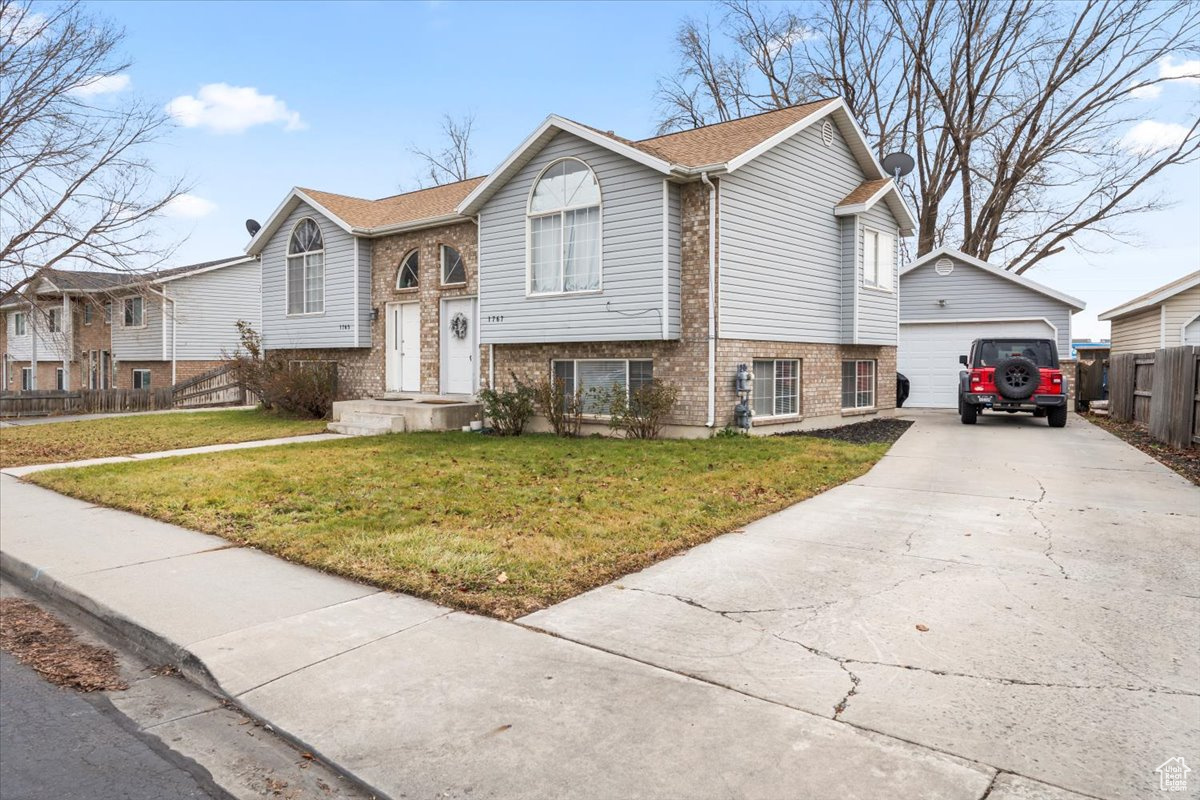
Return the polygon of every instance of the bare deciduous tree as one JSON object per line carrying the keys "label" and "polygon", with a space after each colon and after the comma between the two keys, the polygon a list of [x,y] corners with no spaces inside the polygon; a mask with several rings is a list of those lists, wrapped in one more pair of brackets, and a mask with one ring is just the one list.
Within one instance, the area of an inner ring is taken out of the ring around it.
{"label": "bare deciduous tree", "polygon": [[179,182],[161,182],[143,151],[165,132],[168,119],[162,111],[135,100],[118,99],[96,90],[107,81],[119,80],[129,65],[116,54],[124,34],[74,3],[34,8],[26,2],[0,1],[0,189],[0,297],[21,290],[41,268],[89,267],[133,271],[155,267],[171,250],[160,245],[150,225],[168,203],[186,190]]}
{"label": "bare deciduous tree", "polygon": [[422,187],[440,185],[465,180],[472,176],[470,172],[470,163],[473,152],[470,143],[475,121],[475,114],[467,114],[457,119],[448,113],[443,116],[441,130],[444,139],[442,149],[435,151],[412,146],[409,151],[423,161],[423,174],[420,180]]}
{"label": "bare deciduous tree", "polygon": [[1123,239],[1122,222],[1133,214],[1162,206],[1161,199],[1147,195],[1146,184],[1164,171],[1200,158],[1200,117],[1194,104],[1183,123],[1146,121],[1144,100],[1172,81],[1200,81],[1200,66],[1188,59],[1200,51],[1200,5],[1189,0],[1087,0],[1071,4],[1042,0],[826,0],[789,8],[742,0],[721,3],[726,40],[714,47],[707,23],[686,20],[677,35],[680,63],[676,76],[659,81],[663,131],[715,122],[835,95],[843,97],[880,154],[902,149],[913,154],[918,166],[903,188],[918,219],[917,254],[948,242],[983,260],[1001,253],[1009,269],[1022,273],[1069,244],[1082,248],[1080,233]]}

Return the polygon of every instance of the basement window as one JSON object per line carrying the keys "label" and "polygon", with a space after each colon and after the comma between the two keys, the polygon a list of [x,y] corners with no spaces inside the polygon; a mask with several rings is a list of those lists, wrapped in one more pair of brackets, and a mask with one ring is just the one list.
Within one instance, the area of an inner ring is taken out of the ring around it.
{"label": "basement window", "polygon": [[651,360],[615,360],[581,359],[577,360],[557,360],[552,363],[554,377],[563,381],[565,396],[572,396],[578,391],[582,391],[584,415],[603,415],[610,411],[602,396],[610,390],[623,391],[628,399],[630,394],[653,381],[653,364]]}
{"label": "basement window", "polygon": [[133,389],[139,389],[143,390],[150,389],[151,385],[151,371],[148,369],[132,369],[132,385]]}
{"label": "basement window", "polygon": [[793,359],[770,359],[768,360],[754,360],[753,365],[754,379],[752,407],[755,417],[766,417],[792,415],[798,414],[799,362]]}
{"label": "basement window", "polygon": [[872,408],[875,404],[876,364],[875,360],[847,360],[842,362],[842,408],[846,410]]}

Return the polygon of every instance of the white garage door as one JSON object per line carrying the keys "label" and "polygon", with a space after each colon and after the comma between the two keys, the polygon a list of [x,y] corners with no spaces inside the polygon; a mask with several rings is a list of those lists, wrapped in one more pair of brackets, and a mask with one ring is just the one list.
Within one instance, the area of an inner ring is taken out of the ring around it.
{"label": "white garage door", "polygon": [[958,373],[962,368],[958,361],[959,355],[967,353],[971,343],[975,338],[1028,336],[1055,339],[1054,329],[1044,321],[992,322],[981,321],[968,323],[901,323],[898,356],[898,370],[910,380],[910,396],[904,407],[957,407]]}

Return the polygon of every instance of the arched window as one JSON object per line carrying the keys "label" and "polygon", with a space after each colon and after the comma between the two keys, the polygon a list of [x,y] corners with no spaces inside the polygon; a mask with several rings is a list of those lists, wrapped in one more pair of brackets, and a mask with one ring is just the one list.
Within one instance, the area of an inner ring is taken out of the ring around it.
{"label": "arched window", "polygon": [[417,250],[413,250],[402,259],[397,278],[397,289],[414,289],[419,287],[419,256]]}
{"label": "arched window", "polygon": [[288,315],[322,313],[324,309],[324,251],[322,234],[316,222],[310,218],[303,218],[294,228],[288,245],[287,266],[287,310]]}
{"label": "arched window", "polygon": [[574,159],[562,159],[545,169],[533,187],[529,203],[529,294],[541,294],[600,290],[601,284],[601,192],[595,175],[584,162]]}
{"label": "arched window", "polygon": [[455,248],[445,245],[441,245],[442,285],[466,284],[466,270],[461,254]]}

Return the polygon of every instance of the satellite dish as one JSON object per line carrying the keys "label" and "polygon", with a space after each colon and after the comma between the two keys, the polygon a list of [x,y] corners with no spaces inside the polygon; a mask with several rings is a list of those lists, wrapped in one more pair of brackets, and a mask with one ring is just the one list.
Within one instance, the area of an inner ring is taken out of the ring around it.
{"label": "satellite dish", "polygon": [[915,166],[915,162],[913,158],[907,154],[902,152],[897,152],[889,155],[884,158],[881,164],[885,172],[897,179],[910,173]]}
{"label": "satellite dish", "polygon": [[253,219],[247,219],[245,222],[245,226],[251,237],[255,236],[261,228],[260,223]]}

